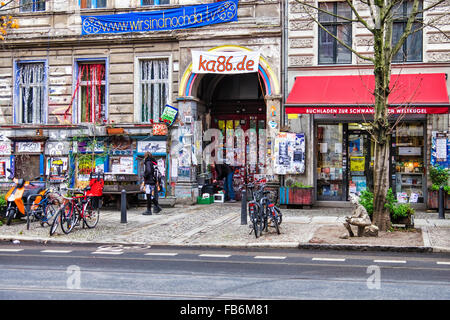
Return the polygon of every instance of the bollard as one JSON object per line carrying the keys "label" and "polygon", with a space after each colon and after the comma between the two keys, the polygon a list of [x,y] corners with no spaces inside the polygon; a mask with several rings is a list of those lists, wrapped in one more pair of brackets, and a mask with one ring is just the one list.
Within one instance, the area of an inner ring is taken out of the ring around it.
{"label": "bollard", "polygon": [[439,190],[438,199],[438,205],[439,219],[445,219],[444,200],[444,190],[443,186],[440,186]]}
{"label": "bollard", "polygon": [[247,223],[247,194],[246,189],[244,189],[242,190],[241,199],[241,225],[246,225]]}
{"label": "bollard", "polygon": [[121,192],[121,223],[127,223],[127,205],[126,196],[126,192],[127,191],[123,190]]}

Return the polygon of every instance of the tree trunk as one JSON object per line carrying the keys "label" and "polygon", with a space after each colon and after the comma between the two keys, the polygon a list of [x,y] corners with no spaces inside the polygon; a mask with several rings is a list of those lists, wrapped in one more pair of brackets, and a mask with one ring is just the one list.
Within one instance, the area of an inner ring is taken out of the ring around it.
{"label": "tree trunk", "polygon": [[373,222],[381,231],[385,231],[389,229],[391,225],[389,210],[385,206],[387,192],[389,188],[389,153],[390,139],[388,135],[384,144],[375,143],[374,172],[374,203]]}

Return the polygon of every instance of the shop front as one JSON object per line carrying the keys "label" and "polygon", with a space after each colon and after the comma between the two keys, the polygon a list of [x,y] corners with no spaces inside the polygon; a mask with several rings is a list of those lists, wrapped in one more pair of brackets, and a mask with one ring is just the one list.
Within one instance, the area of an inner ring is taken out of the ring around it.
{"label": "shop front", "polygon": [[[335,77],[298,77],[287,101],[286,112],[292,120],[296,115],[301,116],[308,114],[311,119],[311,133],[314,143],[314,160],[308,163],[314,167],[313,178],[317,201],[348,201],[350,193],[360,195],[362,191],[368,189],[373,191],[373,175],[375,142],[371,135],[373,116],[373,98],[368,94],[367,84],[359,76]],[[414,75],[405,75],[396,79],[398,86],[403,89],[402,97],[409,97],[414,87],[414,98],[407,105],[393,104],[389,106],[389,120],[392,130],[389,162],[390,186],[396,195],[399,202],[424,203],[427,192],[427,180],[426,173],[428,148],[427,141],[427,114],[441,114],[448,113],[448,99],[445,78],[437,74],[419,78],[428,85],[417,87]],[[400,99],[398,95],[389,100],[396,102]],[[310,85],[315,85],[316,89],[311,92]]]}

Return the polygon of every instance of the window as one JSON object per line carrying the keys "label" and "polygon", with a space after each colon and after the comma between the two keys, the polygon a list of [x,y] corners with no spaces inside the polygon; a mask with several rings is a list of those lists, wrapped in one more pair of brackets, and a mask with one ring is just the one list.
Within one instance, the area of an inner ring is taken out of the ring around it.
{"label": "window", "polygon": [[92,9],[99,8],[106,8],[106,4],[107,0],[80,0],[80,8],[84,9],[89,8],[94,8]]}
{"label": "window", "polygon": [[[346,64],[351,63],[352,58],[351,51],[346,48],[337,41],[329,34],[321,28],[319,28],[319,64]],[[331,33],[350,47],[352,46],[352,24],[347,20],[319,11],[319,22]],[[327,2],[318,4],[321,9],[339,16],[351,19],[352,15],[351,9],[346,2]]]}
{"label": "window", "polygon": [[139,82],[141,113],[140,117],[142,122],[148,122],[152,119],[157,121],[161,115],[164,108],[168,101],[169,91],[169,70],[168,68],[169,64],[168,59],[153,59],[149,60],[140,60],[139,65]]}
{"label": "window", "polygon": [[[393,59],[394,62],[415,62],[422,61],[422,47],[423,35],[422,30],[419,30],[408,36],[402,47]],[[408,18],[412,12],[413,1],[403,1],[396,5],[394,13],[394,20],[395,18],[393,29],[392,43],[396,44],[399,40],[405,29]],[[413,22],[412,31],[420,29],[422,25],[423,16],[421,12],[416,18],[417,22]],[[421,11],[423,5],[421,1],[419,4],[419,10]]]}
{"label": "window", "polygon": [[142,5],[157,5],[170,4],[170,0],[140,0],[142,1]]}
{"label": "window", "polygon": [[20,12],[28,12],[45,11],[45,0],[20,0]]}
{"label": "window", "polygon": [[18,116],[17,123],[31,123],[38,124],[44,122],[45,88],[45,67],[44,63],[17,63],[17,90],[16,92],[18,100],[18,106],[17,110]]}
{"label": "window", "polygon": [[86,122],[95,123],[102,122],[105,118],[105,86],[106,82],[105,77],[105,62],[92,62],[90,63],[78,63],[78,69],[77,86],[76,90],[78,90],[78,106],[79,114],[78,118],[80,122]]}

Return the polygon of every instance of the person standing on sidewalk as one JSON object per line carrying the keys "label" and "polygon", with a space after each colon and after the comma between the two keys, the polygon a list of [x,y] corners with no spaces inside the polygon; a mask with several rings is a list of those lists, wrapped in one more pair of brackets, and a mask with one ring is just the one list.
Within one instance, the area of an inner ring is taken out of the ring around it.
{"label": "person standing on sidewalk", "polygon": [[158,182],[157,171],[156,167],[157,163],[150,152],[146,152],[144,158],[144,180],[146,197],[147,207],[147,211],[144,212],[143,215],[152,215],[152,202],[155,207],[155,213],[158,213],[163,209],[159,208],[158,199],[155,195],[156,195],[157,190],[156,186]]}
{"label": "person standing on sidewalk", "polygon": [[233,187],[233,179],[234,171],[232,167],[225,163],[221,164],[214,163],[212,166],[215,171],[217,175],[217,177],[213,182],[213,183],[218,181],[224,179],[225,201],[230,202],[236,202],[235,197],[235,195]]}

